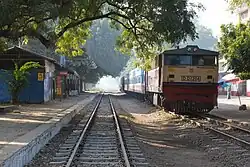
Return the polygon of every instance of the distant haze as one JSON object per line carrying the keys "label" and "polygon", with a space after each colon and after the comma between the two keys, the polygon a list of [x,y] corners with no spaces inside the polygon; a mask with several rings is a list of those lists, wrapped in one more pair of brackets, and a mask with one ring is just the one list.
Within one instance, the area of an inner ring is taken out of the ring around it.
{"label": "distant haze", "polygon": [[119,91],[119,79],[118,77],[114,78],[111,76],[105,76],[101,78],[96,85],[96,88],[101,89],[105,91]]}

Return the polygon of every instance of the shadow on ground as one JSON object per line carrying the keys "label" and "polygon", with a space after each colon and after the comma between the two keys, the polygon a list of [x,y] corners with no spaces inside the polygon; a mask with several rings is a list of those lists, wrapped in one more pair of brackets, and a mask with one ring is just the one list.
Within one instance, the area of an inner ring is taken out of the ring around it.
{"label": "shadow on ground", "polygon": [[[127,117],[121,117],[121,119],[125,119],[129,121],[132,130],[134,135],[135,135],[139,145],[150,164],[150,166],[165,167],[175,166],[182,167],[198,167],[213,166],[207,158],[207,154],[197,149],[198,146],[189,141],[191,133],[195,133],[196,127],[190,124],[186,123],[175,117],[171,116],[166,113],[161,113],[164,111],[157,111],[153,113],[143,114],[139,116],[134,116],[134,114],[130,114],[133,116]],[[157,118],[158,115],[162,118]],[[195,140],[195,138],[192,139]]]}

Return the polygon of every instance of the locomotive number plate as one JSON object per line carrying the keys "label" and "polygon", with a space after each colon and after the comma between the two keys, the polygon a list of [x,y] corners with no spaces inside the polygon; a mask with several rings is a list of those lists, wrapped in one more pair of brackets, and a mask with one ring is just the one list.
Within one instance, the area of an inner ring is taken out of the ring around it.
{"label": "locomotive number plate", "polygon": [[201,76],[181,76],[181,81],[201,81]]}

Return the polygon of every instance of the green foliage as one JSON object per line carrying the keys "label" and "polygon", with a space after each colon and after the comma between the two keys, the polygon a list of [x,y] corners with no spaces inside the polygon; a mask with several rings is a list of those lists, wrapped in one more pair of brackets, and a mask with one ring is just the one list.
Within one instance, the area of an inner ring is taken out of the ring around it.
{"label": "green foliage", "polygon": [[250,78],[250,73],[248,71],[247,73],[243,72],[241,73],[239,73],[238,76],[239,77],[243,80],[246,80]]}
{"label": "green foliage", "polygon": [[84,53],[82,49],[81,48],[82,45],[86,43],[86,41],[90,36],[90,24],[87,24],[83,25],[70,29],[63,34],[58,40],[56,44],[57,46],[56,52],[60,54],[72,56],[78,56],[83,54]]}
{"label": "green foliage", "polygon": [[89,83],[94,83],[94,84],[98,82],[100,78],[106,75],[108,75],[102,68],[98,67],[95,69],[93,69],[88,72],[85,76],[85,81]]}
{"label": "green foliage", "polygon": [[250,0],[225,0],[228,2],[231,9],[231,10],[235,10],[240,7],[244,4],[247,4],[245,5],[250,6]]}
{"label": "green foliage", "polygon": [[220,53],[224,56],[230,69],[236,74],[242,77],[241,79],[249,79],[250,73],[249,75],[250,69],[250,27],[249,23],[245,24],[241,24],[236,25],[230,24],[221,26],[222,36],[220,37],[220,41],[218,44],[218,49]]}
{"label": "green foliage", "polygon": [[39,63],[37,62],[27,62],[21,66],[19,67],[18,63],[16,62],[13,64],[15,65],[15,69],[13,71],[9,72],[10,71],[5,71],[8,77],[5,80],[5,81],[8,86],[10,94],[11,92],[12,99],[12,103],[16,103],[18,102],[18,98],[19,94],[26,85],[28,83],[28,79],[27,78],[30,73],[28,72],[31,70],[35,68],[37,68],[41,67]]}
{"label": "green foliage", "polygon": [[124,71],[127,72],[133,70],[135,67],[136,69],[137,64],[137,60],[135,56],[132,57],[131,56],[126,65],[126,67],[124,67]]}
{"label": "green foliage", "polygon": [[68,58],[67,65],[69,68],[73,69],[80,75],[83,80],[84,81],[96,83],[99,79],[100,76],[97,71],[95,74],[94,72],[97,68],[96,64],[93,61],[87,54],[83,54],[82,56],[77,56],[70,58]]}
{"label": "green foliage", "polygon": [[7,47],[7,40],[5,38],[1,38],[0,36],[0,52],[4,51]]}
{"label": "green foliage", "polygon": [[109,25],[110,25],[107,19],[103,19],[102,21],[95,21],[95,22],[91,28],[92,35],[91,39],[87,40],[87,44],[85,45],[87,54],[91,57],[98,67],[102,68],[104,70],[110,75],[115,76],[119,75],[119,73],[126,64],[129,58],[129,56],[124,55],[115,49],[116,38],[121,34],[121,31],[118,31],[110,28]]}
{"label": "green foliage", "polygon": [[139,68],[144,70],[147,71],[151,69],[151,65],[153,60],[154,60],[154,57],[144,60],[142,59],[138,59],[138,58],[134,56],[132,57],[128,60],[128,61],[126,65],[123,69],[123,71],[119,74],[122,76],[128,72],[136,68]]}
{"label": "green foliage", "polygon": [[155,54],[155,50],[161,50],[164,42],[174,44],[186,39],[188,36],[192,39],[196,38],[195,27],[192,20],[196,14],[196,10],[201,8],[200,4],[189,3],[188,0],[173,0],[169,1],[163,0],[95,0],[36,0],[32,1],[20,0],[5,0],[0,2],[0,37],[11,39],[17,39],[24,36],[31,38],[38,38],[46,47],[57,46],[57,52],[69,56],[82,55],[83,53],[79,48],[85,44],[86,40],[89,36],[89,31],[92,21],[105,18],[110,20],[113,28],[124,31],[116,44],[123,53],[131,53],[132,47],[137,57],[147,59]]}

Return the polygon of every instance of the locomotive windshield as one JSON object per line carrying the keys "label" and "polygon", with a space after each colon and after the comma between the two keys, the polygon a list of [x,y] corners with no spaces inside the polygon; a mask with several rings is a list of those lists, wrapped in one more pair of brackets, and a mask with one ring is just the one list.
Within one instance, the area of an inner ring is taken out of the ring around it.
{"label": "locomotive windshield", "polygon": [[217,61],[215,60],[217,60],[216,56],[200,56],[196,55],[192,57],[192,65],[195,66],[215,66],[217,65]]}
{"label": "locomotive windshield", "polygon": [[191,60],[191,56],[188,55],[180,56],[175,55],[173,56],[165,56],[165,61],[164,59],[165,63],[163,64],[168,65],[191,65],[192,59]]}
{"label": "locomotive windshield", "polygon": [[182,65],[199,66],[216,66],[217,64],[217,58],[216,56],[212,56],[196,55],[165,55],[164,60],[164,64],[167,65]]}

